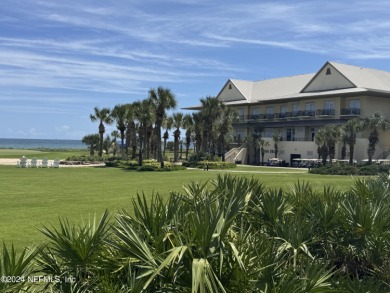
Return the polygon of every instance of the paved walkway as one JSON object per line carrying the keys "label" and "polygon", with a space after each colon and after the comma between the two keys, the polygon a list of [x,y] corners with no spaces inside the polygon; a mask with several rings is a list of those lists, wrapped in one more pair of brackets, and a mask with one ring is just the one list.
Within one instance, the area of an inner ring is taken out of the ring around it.
{"label": "paved walkway", "polygon": [[307,169],[298,169],[294,168],[294,170],[290,170],[293,168],[285,168],[289,170],[285,170],[281,169],[276,171],[274,168],[272,171],[263,171],[249,170],[245,170],[225,169],[210,169],[206,171],[202,169],[194,168],[188,168],[186,169],[208,172],[218,172],[237,173],[247,173],[254,174],[252,173],[273,174],[303,174],[307,173]]}

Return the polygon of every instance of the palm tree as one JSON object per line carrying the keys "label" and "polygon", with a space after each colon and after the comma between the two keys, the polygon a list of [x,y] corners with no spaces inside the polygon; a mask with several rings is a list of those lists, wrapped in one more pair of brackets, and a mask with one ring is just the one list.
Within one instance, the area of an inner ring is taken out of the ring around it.
{"label": "palm tree", "polygon": [[337,125],[329,124],[324,127],[320,129],[317,133],[315,137],[315,141],[317,145],[322,145],[320,149],[320,153],[324,164],[326,163],[326,159],[329,154],[329,163],[332,164],[332,162],[335,156],[335,151],[337,142],[339,142],[342,136],[342,131],[341,126]]}
{"label": "palm tree", "polygon": [[173,123],[173,127],[177,129],[174,132],[174,162],[177,162],[178,160],[179,147],[180,137],[181,132],[180,131],[181,126],[182,128],[183,121],[183,117],[184,117],[183,113],[179,112],[178,113],[174,113],[172,117]]}
{"label": "palm tree", "polygon": [[108,154],[109,154],[110,149],[112,146],[112,140],[109,135],[106,135],[106,137],[103,142],[104,146],[103,144],[103,148],[107,155]]}
{"label": "palm tree", "polygon": [[281,138],[280,137],[280,133],[275,133],[277,132],[273,133],[272,137],[274,144],[274,150],[275,158],[279,157],[278,156],[278,143],[279,143]]}
{"label": "palm tree", "polygon": [[390,121],[386,119],[384,119],[382,115],[379,113],[375,113],[370,117],[368,117],[363,120],[363,129],[365,130],[369,130],[370,132],[368,140],[369,140],[367,152],[369,163],[370,165],[372,162],[372,158],[375,152],[375,148],[379,141],[379,135],[378,131],[380,130],[385,131],[389,129],[390,127]]}
{"label": "palm tree", "polygon": [[83,143],[89,146],[90,151],[90,155],[93,156],[94,154],[95,149],[99,147],[100,142],[100,138],[99,134],[89,134],[91,135],[87,135],[82,138],[82,143]]}
{"label": "palm tree", "polygon": [[100,137],[99,152],[99,157],[102,157],[103,149],[103,137],[105,132],[105,128],[104,124],[108,124],[109,125],[113,123],[112,119],[110,115],[110,109],[108,108],[104,108],[100,109],[97,107],[94,108],[94,113],[90,115],[90,119],[92,122],[99,121],[99,133]]}
{"label": "palm tree", "polygon": [[266,147],[270,145],[269,141],[267,141],[263,139],[259,139],[257,142],[260,147],[261,159],[261,164],[264,165],[265,148]]}
{"label": "palm tree", "polygon": [[162,87],[158,87],[157,90],[152,88],[149,92],[149,97],[153,105],[154,105],[155,123],[156,130],[158,159],[160,162],[162,169],[164,166],[164,160],[162,155],[161,144],[161,140],[162,136],[161,133],[161,129],[166,112],[168,110],[176,108],[177,101],[173,93],[168,89]]}
{"label": "palm tree", "polygon": [[343,127],[343,131],[345,135],[346,139],[346,142],[349,146],[349,164],[353,166],[354,156],[354,150],[356,143],[356,139],[357,133],[361,131],[363,129],[363,125],[362,120],[358,119],[352,119],[347,121],[347,122]]}
{"label": "palm tree", "polygon": [[192,132],[194,129],[194,125],[193,116],[190,114],[185,114],[183,118],[183,128],[187,129],[186,130],[186,135],[185,133],[186,139],[186,160],[188,160],[188,155],[191,142],[191,138]]}
{"label": "palm tree", "polygon": [[327,148],[326,143],[325,134],[323,128],[321,128],[315,135],[315,136],[314,140],[317,146],[317,151],[319,160],[321,157],[322,161],[322,164],[325,165],[327,161],[328,153],[328,146]]}
{"label": "palm tree", "polygon": [[118,144],[117,141],[119,137],[120,139],[120,135],[117,130],[113,130],[111,133],[112,141],[113,155],[116,156],[116,153],[118,148]]}
{"label": "palm tree", "polygon": [[134,115],[137,119],[139,122],[139,155],[138,162],[139,166],[143,166],[143,155],[144,149],[147,143],[147,139],[146,141],[147,135],[148,127],[152,122],[154,117],[152,112],[153,106],[150,99],[144,99],[144,100],[136,102],[133,103],[134,111]]}
{"label": "palm tree", "polygon": [[224,105],[217,97],[212,97],[208,96],[208,97],[200,99],[201,105],[202,103],[202,108],[200,112],[202,116],[202,120],[204,125],[203,132],[203,141],[202,150],[209,153],[213,155],[215,154],[214,139],[213,127],[215,123],[221,116]]}
{"label": "palm tree", "polygon": [[169,131],[170,129],[171,131],[173,122],[172,117],[165,117],[163,124],[163,127],[167,130],[164,133],[163,137],[162,137],[164,141],[163,146],[163,157],[165,157],[166,149],[167,145],[167,141],[169,138]]}
{"label": "palm tree", "polygon": [[126,119],[127,123],[126,130],[126,155],[128,155],[128,149],[130,146],[132,151],[131,158],[135,160],[136,154],[138,141],[137,143],[137,127],[135,121],[135,115],[134,111],[135,111],[134,103],[132,104],[126,104],[127,106],[127,115]]}
{"label": "palm tree", "polygon": [[326,143],[329,153],[329,160],[331,164],[332,162],[335,157],[336,144],[341,140],[342,134],[341,128],[339,125],[335,125],[329,124],[324,127]]}
{"label": "palm tree", "polygon": [[196,154],[200,154],[199,153],[202,149],[203,141],[204,139],[202,135],[204,126],[203,124],[202,117],[202,113],[200,112],[193,112],[192,115],[192,119],[194,123],[195,143]]}
{"label": "palm tree", "polygon": [[125,132],[127,125],[127,120],[126,122],[127,117],[127,113],[128,109],[127,105],[121,104],[117,104],[113,109],[111,113],[111,115],[112,119],[116,122],[116,126],[120,133],[121,141],[121,152],[122,160],[124,160],[125,156],[124,148],[125,142]]}
{"label": "palm tree", "polygon": [[220,119],[217,125],[218,137],[219,146],[220,152],[222,156],[222,161],[225,161],[226,141],[226,136],[231,132],[232,128],[232,124],[237,115],[236,111],[231,108],[227,108],[226,111],[223,107]]}

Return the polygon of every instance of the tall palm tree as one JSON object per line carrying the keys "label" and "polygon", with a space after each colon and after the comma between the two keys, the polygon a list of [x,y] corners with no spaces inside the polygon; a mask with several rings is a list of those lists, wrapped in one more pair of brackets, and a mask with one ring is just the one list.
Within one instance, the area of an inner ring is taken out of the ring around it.
{"label": "tall palm tree", "polygon": [[278,144],[280,141],[280,133],[278,132],[274,132],[276,133],[273,133],[272,137],[274,144],[274,153],[276,159],[278,156]]}
{"label": "tall palm tree", "polygon": [[202,135],[203,133],[203,129],[204,127],[202,117],[202,113],[200,112],[193,112],[192,114],[192,118],[194,123],[195,143],[196,154],[200,154],[198,153],[202,150],[203,140],[204,139]]}
{"label": "tall palm tree", "polygon": [[127,106],[127,115],[126,119],[127,123],[126,130],[126,153],[128,156],[128,148],[131,147],[132,155],[131,153],[131,158],[135,160],[137,148],[138,141],[137,143],[137,127],[135,121],[135,108],[134,103],[132,104],[126,104]]}
{"label": "tall palm tree", "polygon": [[111,140],[113,151],[113,155],[116,156],[116,153],[118,149],[118,145],[117,141],[119,137],[120,139],[120,135],[117,130],[113,130],[111,133],[112,141]]}
{"label": "tall palm tree", "polygon": [[170,129],[171,131],[173,122],[172,117],[168,116],[170,117],[166,117],[163,122],[163,126],[166,131],[164,133],[162,137],[164,141],[163,146],[163,156],[165,157],[166,148],[167,146],[167,142],[169,138],[169,131]]}
{"label": "tall palm tree", "polygon": [[87,135],[82,138],[82,143],[83,143],[89,146],[90,151],[90,155],[93,156],[96,148],[98,148],[100,143],[100,139],[99,134],[89,134],[91,135]]}
{"label": "tall palm tree", "polygon": [[187,129],[186,130],[186,135],[185,133],[186,139],[186,160],[188,160],[188,155],[191,142],[191,137],[193,130],[194,126],[194,122],[191,114],[185,114],[183,118],[183,128]]}
{"label": "tall palm tree", "polygon": [[211,153],[213,156],[215,152],[215,146],[214,148],[215,143],[213,137],[214,139],[213,127],[215,123],[221,116],[224,105],[217,97],[212,97],[208,96],[208,97],[200,99],[202,106],[201,113],[204,126],[203,131],[203,141],[202,150]]}
{"label": "tall palm tree", "polygon": [[94,108],[94,113],[90,115],[90,119],[92,122],[99,121],[99,133],[100,137],[99,152],[99,156],[102,157],[103,149],[103,137],[105,132],[105,128],[104,124],[108,124],[109,125],[113,123],[112,119],[110,115],[110,111],[111,112],[109,108],[104,108],[100,109],[97,107]]}
{"label": "tall palm tree", "polygon": [[329,124],[324,127],[326,143],[329,153],[329,160],[331,164],[332,162],[335,157],[336,144],[341,140],[342,134],[341,128],[339,125],[335,125]]}
{"label": "tall palm tree", "polygon": [[327,145],[326,144],[325,132],[323,128],[320,128],[314,137],[314,141],[317,146],[317,151],[319,160],[321,157],[322,161],[322,164],[325,165],[329,154]]}
{"label": "tall palm tree", "polygon": [[372,158],[375,152],[375,148],[379,141],[379,130],[385,131],[389,129],[390,127],[390,121],[386,119],[379,113],[374,113],[372,116],[368,117],[363,120],[363,129],[365,130],[369,130],[370,132],[368,140],[369,140],[367,152],[369,163],[370,165],[372,162]]}
{"label": "tall palm tree", "polygon": [[332,162],[335,156],[335,151],[337,142],[339,142],[342,136],[342,131],[341,126],[337,125],[329,124],[324,127],[320,129],[317,133],[315,137],[315,141],[317,145],[322,145],[320,148],[320,155],[322,158],[323,164],[326,164],[327,157],[329,154],[329,163],[332,164]]}
{"label": "tall palm tree", "polygon": [[225,161],[226,140],[226,136],[231,132],[232,128],[232,124],[235,119],[236,119],[237,115],[236,111],[231,108],[224,109],[223,107],[219,122],[217,125],[218,137],[219,147],[222,158],[222,161]]}
{"label": "tall palm tree", "polygon": [[148,126],[151,124],[154,118],[152,112],[153,106],[150,99],[144,99],[144,100],[136,102],[133,103],[134,109],[134,115],[139,122],[139,155],[138,162],[139,166],[143,166],[143,154],[145,146],[147,143],[146,139],[147,137]]}
{"label": "tall palm tree", "polygon": [[174,113],[172,117],[173,123],[173,127],[177,129],[174,132],[174,162],[177,162],[178,160],[179,147],[180,137],[181,132],[180,131],[181,126],[182,128],[183,121],[183,117],[184,117],[183,113],[179,112],[178,113]]}
{"label": "tall palm tree", "polygon": [[349,164],[352,165],[354,160],[354,150],[356,143],[356,141],[357,133],[363,130],[363,125],[362,120],[358,119],[352,119],[347,121],[347,122],[343,127],[343,131],[345,135],[346,139],[346,142],[349,146]]}
{"label": "tall palm tree", "polygon": [[160,162],[162,169],[164,166],[164,160],[162,155],[161,144],[161,140],[162,136],[161,133],[161,129],[165,115],[167,110],[175,109],[177,102],[174,94],[168,89],[162,87],[158,87],[157,90],[153,89],[149,90],[149,98],[154,106],[155,122],[157,141],[156,139],[157,145],[158,159]]}
{"label": "tall palm tree", "polygon": [[107,134],[103,142],[103,148],[107,155],[108,154],[109,154],[110,149],[112,146],[112,141],[111,137]]}
{"label": "tall palm tree", "polygon": [[121,141],[121,156],[123,161],[125,157],[124,144],[125,146],[125,133],[127,125],[127,120],[126,122],[127,117],[127,113],[128,109],[127,105],[123,104],[117,104],[113,109],[111,113],[111,115],[112,119],[116,122],[116,126],[120,133]]}
{"label": "tall palm tree", "polygon": [[267,141],[263,139],[260,138],[257,142],[260,148],[261,158],[261,164],[264,165],[265,148],[266,147],[270,145],[269,141]]}

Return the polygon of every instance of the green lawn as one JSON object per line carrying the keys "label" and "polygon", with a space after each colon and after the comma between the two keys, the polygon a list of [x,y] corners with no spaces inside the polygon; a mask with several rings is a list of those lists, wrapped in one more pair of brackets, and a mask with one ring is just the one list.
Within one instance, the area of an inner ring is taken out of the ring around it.
{"label": "green lawn", "polygon": [[281,168],[251,167],[245,167],[241,166],[236,169],[219,171],[187,170],[171,172],[136,172],[113,168],[73,167],[54,169],[21,169],[14,166],[0,166],[0,240],[9,244],[13,241],[17,248],[21,248],[28,244],[41,242],[45,239],[36,229],[50,223],[58,224],[58,217],[67,217],[74,222],[96,214],[100,216],[106,208],[113,214],[117,211],[123,209],[131,209],[131,198],[142,191],[148,196],[157,191],[164,196],[168,195],[171,190],[180,190],[192,180],[202,182],[214,178],[219,174],[231,174],[242,176],[259,178],[267,186],[271,188],[288,188],[298,181],[309,181],[315,189],[322,189],[324,185],[331,185],[341,189],[347,189],[352,183],[351,177],[345,176],[325,176],[308,174],[306,170]]}

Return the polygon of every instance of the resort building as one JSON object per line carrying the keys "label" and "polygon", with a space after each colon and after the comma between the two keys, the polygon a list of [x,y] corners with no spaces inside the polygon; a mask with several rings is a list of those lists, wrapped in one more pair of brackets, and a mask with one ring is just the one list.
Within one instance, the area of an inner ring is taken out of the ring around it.
{"label": "resort building", "polygon": [[[390,119],[390,72],[365,68],[332,62],[326,62],[317,73],[300,75],[252,82],[252,81],[229,79],[219,93],[217,97],[230,107],[234,108],[239,116],[239,120],[234,123],[234,131],[233,135],[238,146],[245,141],[245,137],[256,131],[261,131],[261,137],[269,142],[265,152],[265,160],[275,157],[272,136],[276,133],[280,138],[278,145],[278,157],[292,166],[295,158],[318,159],[317,148],[314,138],[319,129],[328,124],[340,125],[353,118],[362,118],[370,116],[376,112],[381,113],[385,119]],[[390,132],[382,134],[373,159],[386,159],[390,152]],[[359,161],[367,158],[368,132],[359,134],[354,154],[355,159]],[[259,162],[259,158],[254,157],[253,151],[247,150],[242,159],[245,163]],[[238,153],[243,150],[238,148],[232,151],[227,158],[237,160]],[[341,159],[341,142],[337,147],[336,158]]]}

